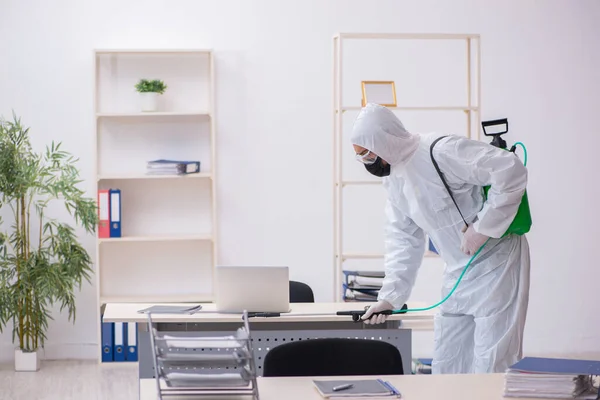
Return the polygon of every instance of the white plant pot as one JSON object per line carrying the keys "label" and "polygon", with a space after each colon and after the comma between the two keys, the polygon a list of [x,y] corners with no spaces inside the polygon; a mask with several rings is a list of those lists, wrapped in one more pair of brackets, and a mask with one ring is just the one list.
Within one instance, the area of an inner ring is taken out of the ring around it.
{"label": "white plant pot", "polygon": [[141,108],[143,112],[152,112],[157,111],[158,107],[158,99],[159,93],[151,92],[144,92],[140,94],[141,102]]}
{"label": "white plant pot", "polygon": [[39,355],[39,351],[28,352],[24,352],[19,349],[15,349],[15,371],[19,371],[32,372],[38,371],[40,368]]}

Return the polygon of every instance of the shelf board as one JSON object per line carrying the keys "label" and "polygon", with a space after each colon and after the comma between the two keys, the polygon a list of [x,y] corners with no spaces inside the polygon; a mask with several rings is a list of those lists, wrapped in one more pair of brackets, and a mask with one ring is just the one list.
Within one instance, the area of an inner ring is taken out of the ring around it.
{"label": "shelf board", "polygon": [[156,295],[148,296],[150,295],[132,296],[100,296],[100,304],[113,303],[151,303],[155,304],[164,303],[188,303],[186,302],[200,303],[213,302],[213,294],[199,293],[197,294],[185,294],[181,295],[177,294],[169,295]]}
{"label": "shelf board", "polygon": [[375,180],[373,181],[344,181],[342,182],[342,186],[353,185],[381,185],[383,181],[379,180]]}
{"label": "shelf board", "polygon": [[333,37],[345,39],[419,39],[423,40],[427,39],[432,40],[439,40],[480,39],[480,34],[455,34],[451,33],[447,34],[427,33],[369,33],[365,32],[347,33],[340,32]]}
{"label": "shelf board", "polygon": [[128,180],[161,179],[211,179],[213,174],[209,173],[196,173],[184,175],[170,175],[166,174],[152,175],[141,173],[133,174],[111,175],[101,175],[97,177],[97,181],[108,180]]}
{"label": "shelf board", "polygon": [[[409,106],[399,106],[395,107],[385,107],[392,110],[418,111],[478,111],[478,107],[458,106],[420,106],[411,107]],[[353,111],[360,110],[364,107],[358,106],[349,106],[347,107],[342,107],[342,111]]]}
{"label": "shelf board", "polygon": [[100,243],[130,242],[158,242],[181,241],[208,241],[212,240],[212,236],[207,234],[206,235],[200,234],[191,234],[189,235],[168,235],[146,236],[130,236],[107,238],[100,238],[98,239]]}
{"label": "shelf board", "polygon": [[[381,259],[385,257],[383,254],[346,254],[342,255],[342,261],[344,260],[355,259]],[[435,253],[430,251],[426,251],[424,255],[424,257],[439,257],[439,255]]]}
{"label": "shelf board", "polygon": [[182,111],[184,112],[173,111],[157,112],[137,112],[115,113],[110,112],[104,113],[95,113],[98,118],[104,117],[105,118],[134,118],[141,117],[145,118],[156,117],[167,117],[190,116],[210,116],[210,113],[207,111]]}
{"label": "shelf board", "polygon": [[343,255],[342,256],[342,260],[353,259],[377,259],[384,258],[384,254],[345,254]]}
{"label": "shelf board", "polygon": [[199,53],[208,54],[213,51],[210,49],[96,49],[95,52],[97,54],[150,54],[157,55],[162,53],[169,54],[182,54]]}

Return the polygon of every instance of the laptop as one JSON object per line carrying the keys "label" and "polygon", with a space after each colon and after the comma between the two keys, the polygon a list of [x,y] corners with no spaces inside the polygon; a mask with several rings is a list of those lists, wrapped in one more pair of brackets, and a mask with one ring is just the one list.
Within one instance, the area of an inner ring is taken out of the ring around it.
{"label": "laptop", "polygon": [[218,312],[229,313],[241,313],[245,310],[249,312],[267,312],[286,313],[290,311],[289,296],[289,267],[245,266],[217,266],[216,271],[215,287],[216,301],[216,308]]}

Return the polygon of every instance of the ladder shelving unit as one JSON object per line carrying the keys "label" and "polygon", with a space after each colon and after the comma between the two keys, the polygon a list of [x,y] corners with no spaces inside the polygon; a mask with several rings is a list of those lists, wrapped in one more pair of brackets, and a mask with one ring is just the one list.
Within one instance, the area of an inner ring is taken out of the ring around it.
{"label": "ladder shelving unit", "polygon": [[[357,116],[362,107],[351,103],[360,104],[360,98],[354,98],[349,102],[346,90],[354,95],[360,90],[360,80],[375,80],[372,75],[359,78],[355,75],[351,76],[351,87],[343,80],[348,76],[344,60],[349,40],[362,43],[362,50],[384,42],[411,41],[415,44],[413,50],[427,42],[444,42],[459,46],[466,56],[464,75],[465,85],[459,100],[449,104],[438,103],[428,104],[415,104],[411,101],[388,108],[400,115],[408,113],[418,113],[423,116],[441,112],[456,120],[461,118],[460,114],[464,115],[465,130],[461,133],[470,138],[479,139],[479,127],[481,123],[481,45],[480,34],[378,33],[339,33],[333,36],[333,102],[332,113],[333,121],[334,167],[333,186],[334,230],[333,278],[335,301],[342,301],[344,264],[349,261],[366,261],[373,260],[379,262],[385,257],[381,252],[346,250],[345,245],[346,233],[343,227],[348,224],[348,219],[344,215],[344,207],[347,203],[345,193],[348,189],[365,188],[372,190],[381,190],[381,179],[365,174],[360,179],[348,178],[346,159],[353,156],[352,147],[345,133],[346,125],[343,117],[349,114]],[[374,73],[382,78],[382,68]],[[383,64],[388,61],[377,58],[377,62]],[[388,74],[380,80],[392,80]],[[436,255],[427,250],[426,256]],[[403,88],[396,83],[400,92]],[[366,55],[362,61],[370,59]],[[423,74],[418,69],[416,74]]]}
{"label": "ladder shelving unit", "polygon": [[[217,262],[217,240],[218,236],[216,182],[215,82],[214,55],[212,49],[94,49],[94,100],[96,172],[97,190],[121,189],[121,237],[97,238],[95,273],[98,309],[98,337],[101,337],[101,310],[105,304],[113,302],[155,303],[162,302],[211,302],[214,296],[214,268]],[[146,173],[146,162],[157,159],[200,161],[200,173],[185,175],[150,175]],[[139,79],[161,79],[168,87],[159,98],[157,111],[142,111],[139,94],[134,88]]]}

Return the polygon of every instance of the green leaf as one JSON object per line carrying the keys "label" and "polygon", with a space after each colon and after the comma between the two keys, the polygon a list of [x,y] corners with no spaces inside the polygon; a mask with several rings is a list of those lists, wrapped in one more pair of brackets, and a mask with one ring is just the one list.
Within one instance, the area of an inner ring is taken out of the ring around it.
{"label": "green leaf", "polygon": [[136,90],[141,93],[145,93],[152,92],[156,93],[163,94],[167,88],[167,86],[162,80],[156,79],[152,80],[144,79],[140,79],[135,85]]}

